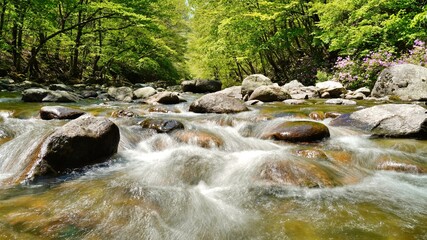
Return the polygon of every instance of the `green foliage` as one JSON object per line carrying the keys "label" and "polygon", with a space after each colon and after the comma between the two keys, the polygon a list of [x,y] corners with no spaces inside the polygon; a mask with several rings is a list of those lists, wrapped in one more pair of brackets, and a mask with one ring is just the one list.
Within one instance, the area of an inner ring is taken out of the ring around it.
{"label": "green foliage", "polygon": [[[1,45],[4,54],[14,58],[14,71],[25,73],[27,76],[45,79],[46,77],[66,79],[74,78],[78,80],[103,79],[124,79],[130,81],[145,81],[166,80],[174,82],[187,75],[185,64],[186,41],[185,36],[188,30],[185,19],[188,10],[182,0],[36,0],[13,0],[0,7],[5,9],[3,19],[7,19],[2,26]],[[52,77],[50,70],[53,59],[60,66]]]}

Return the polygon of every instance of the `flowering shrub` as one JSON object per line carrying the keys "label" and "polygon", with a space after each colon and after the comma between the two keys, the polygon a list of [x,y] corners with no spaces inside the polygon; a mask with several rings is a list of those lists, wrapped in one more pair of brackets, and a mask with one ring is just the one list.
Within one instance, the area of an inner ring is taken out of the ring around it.
{"label": "flowering shrub", "polygon": [[335,73],[333,79],[340,82],[348,88],[353,89],[365,86],[372,88],[376,81],[378,76],[383,69],[398,64],[411,63],[416,65],[427,66],[427,50],[425,42],[419,40],[415,40],[413,48],[398,58],[390,52],[381,50],[377,52],[371,52],[361,60],[352,60],[349,56],[344,58],[338,57],[334,67]]}

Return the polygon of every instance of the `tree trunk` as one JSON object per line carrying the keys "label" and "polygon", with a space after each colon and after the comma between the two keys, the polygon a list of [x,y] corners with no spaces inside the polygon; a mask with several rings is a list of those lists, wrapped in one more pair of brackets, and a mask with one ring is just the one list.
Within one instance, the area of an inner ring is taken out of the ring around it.
{"label": "tree trunk", "polygon": [[5,15],[7,7],[7,2],[8,1],[4,0],[2,6],[2,8],[0,18],[0,37],[3,36],[3,32],[5,17]]}
{"label": "tree trunk", "polygon": [[[79,48],[81,45],[81,39],[83,35],[83,31],[84,25],[81,25],[83,17],[83,11],[81,10],[79,10],[78,15],[78,23],[76,24],[79,24],[77,28],[77,34],[76,34],[74,50],[72,59],[72,63],[70,71],[70,76],[72,77],[76,77],[76,78],[80,76],[80,72],[78,67],[79,61]],[[82,5],[83,4],[83,0],[80,0],[80,3],[78,4]]]}

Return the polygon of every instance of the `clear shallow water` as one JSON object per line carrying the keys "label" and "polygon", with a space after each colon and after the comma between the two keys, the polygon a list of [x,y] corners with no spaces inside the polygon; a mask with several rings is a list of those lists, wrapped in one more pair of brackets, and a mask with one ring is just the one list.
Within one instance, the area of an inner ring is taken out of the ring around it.
{"label": "clear shallow water", "polygon": [[[44,179],[29,185],[11,185],[4,181],[0,188],[0,239],[427,239],[427,174],[419,173],[427,168],[427,142],[407,139],[370,139],[366,133],[343,128],[330,127],[331,138],[320,143],[310,144],[292,144],[259,139],[255,136],[277,122],[286,119],[299,119],[313,111],[352,112],[355,107],[324,106],[315,104],[303,106],[301,111],[296,107],[274,104],[258,107],[251,112],[234,115],[205,115],[186,112],[188,103],[170,107],[175,113],[151,113],[148,106],[125,104],[104,105],[97,102],[87,102],[79,105],[70,105],[100,116],[109,116],[116,109],[130,109],[142,117],[135,119],[111,119],[120,126],[121,136],[119,151],[108,163],[55,179]],[[0,103],[0,127],[7,139],[0,143],[0,181],[12,177],[25,167],[33,147],[42,142],[43,138],[66,121],[42,121],[36,118],[41,104],[23,104],[16,100]],[[145,117],[170,118],[182,121],[187,129],[205,132],[220,139],[222,144],[202,147],[196,141],[180,142],[173,135],[148,133],[135,124]],[[405,172],[378,170],[384,164],[405,164]],[[305,149],[324,153],[315,156],[298,154]]]}

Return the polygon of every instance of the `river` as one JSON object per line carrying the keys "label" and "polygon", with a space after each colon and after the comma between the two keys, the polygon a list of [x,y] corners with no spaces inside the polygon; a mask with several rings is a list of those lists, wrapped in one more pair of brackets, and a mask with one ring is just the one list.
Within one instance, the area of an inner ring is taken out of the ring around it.
{"label": "river", "polygon": [[[295,106],[274,103],[251,107],[251,111],[232,115],[191,113],[187,111],[189,103],[167,106],[168,113],[151,112],[148,105],[87,101],[77,104],[60,104],[80,109],[97,116],[110,117],[112,112],[119,109],[127,109],[141,116],[137,118],[111,118],[120,128],[121,138],[118,152],[108,162],[55,178],[39,179],[32,183],[13,185],[6,182],[24,168],[36,147],[54,130],[67,122],[60,120],[44,121],[37,118],[40,107],[47,104],[21,102],[18,95],[2,93],[0,101],[0,239],[257,239],[427,239],[427,141],[407,139],[376,139],[361,131],[329,125],[330,119],[320,120],[330,129],[331,137],[319,143],[295,144],[262,139],[257,136],[282,119],[300,119],[315,111],[348,113],[356,110],[357,106],[331,106],[320,103]],[[147,117],[180,120],[186,129],[203,132],[220,140],[207,146],[203,146],[194,141],[181,142],[169,134],[152,134],[142,129],[137,123]],[[198,96],[183,95],[190,103]],[[372,102],[362,102],[358,106],[371,106]]]}

